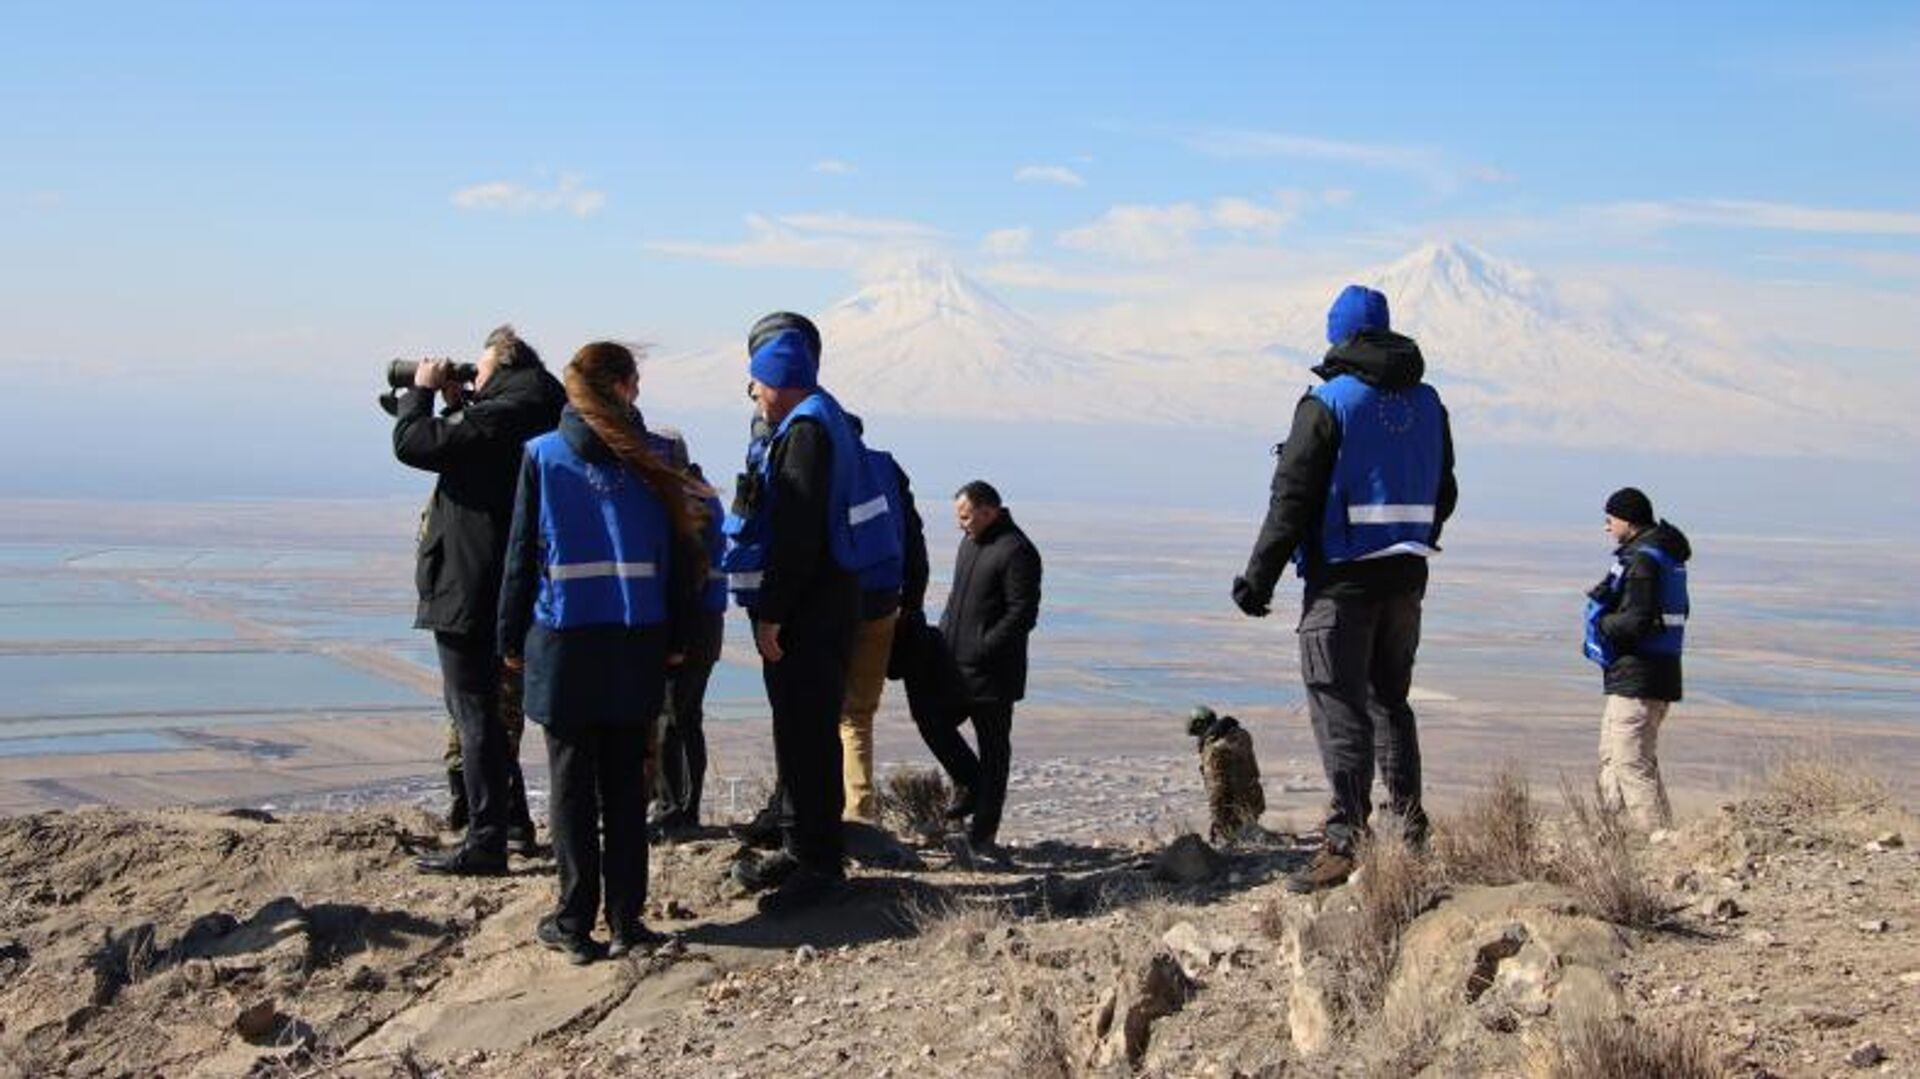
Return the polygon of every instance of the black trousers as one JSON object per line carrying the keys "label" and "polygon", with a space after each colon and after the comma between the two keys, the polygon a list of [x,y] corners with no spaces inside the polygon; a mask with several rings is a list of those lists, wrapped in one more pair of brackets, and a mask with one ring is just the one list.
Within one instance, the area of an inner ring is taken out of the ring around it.
{"label": "black trousers", "polygon": [[844,807],[842,752],[838,728],[856,621],[850,604],[847,619],[818,619],[782,627],[783,658],[777,663],[763,663],[763,678],[773,719],[773,736],[778,775],[793,809],[786,846],[802,864],[831,875],[842,871],[841,817]]}
{"label": "black trousers", "polygon": [[554,916],[562,929],[572,934],[587,935],[593,930],[603,898],[609,931],[631,926],[641,920],[646,895],[648,866],[644,761],[649,746],[646,724],[546,728],[545,738],[550,768],[550,826],[559,880],[559,897]]}
{"label": "black trousers", "polygon": [[707,750],[704,732],[704,700],[714,664],[690,655],[682,665],[669,672],[666,689],[667,707],[664,718],[658,774],[660,787],[656,809],[660,815],[679,817],[698,824],[707,760]]}
{"label": "black trousers", "polygon": [[[923,740],[952,781],[974,794],[975,808],[968,836],[975,844],[995,841],[1005,804],[1011,759],[1012,702],[971,700],[966,697],[961,678],[942,634],[936,627],[921,624],[910,654],[904,656],[904,680],[910,713]],[[979,746],[977,755],[958,729],[971,719]]]}
{"label": "black trousers", "polygon": [[1407,700],[1420,636],[1422,593],[1415,591],[1385,597],[1332,599],[1309,595],[1298,629],[1302,671],[1313,730],[1332,793],[1332,806],[1324,827],[1329,848],[1349,853],[1357,839],[1367,831],[1376,763],[1387,789],[1390,806],[1402,819],[1408,840],[1424,843],[1429,824],[1421,802],[1421,762],[1415,716]]}
{"label": "black trousers", "polygon": [[452,717],[460,747],[461,772],[469,809],[469,822],[465,845],[486,851],[504,853],[508,794],[507,737],[498,715],[501,666],[492,634],[434,633],[443,679],[443,693],[448,714]]}

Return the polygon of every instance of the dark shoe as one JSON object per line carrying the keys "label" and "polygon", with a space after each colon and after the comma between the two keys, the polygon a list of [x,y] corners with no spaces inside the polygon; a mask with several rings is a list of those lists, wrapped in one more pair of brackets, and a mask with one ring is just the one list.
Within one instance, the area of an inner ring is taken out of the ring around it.
{"label": "dark shoe", "polygon": [[598,947],[589,935],[570,933],[560,926],[553,915],[547,915],[540,919],[536,927],[536,940],[547,949],[562,953],[572,965],[580,966],[593,962],[599,955]]}
{"label": "dark shoe", "polygon": [[1287,890],[1297,894],[1306,894],[1340,885],[1348,879],[1354,870],[1355,862],[1351,855],[1334,851],[1323,847],[1306,866],[1288,875],[1285,879]]}
{"label": "dark shoe", "polygon": [[508,852],[517,856],[530,858],[540,856],[543,852],[538,840],[534,827],[531,823],[509,825],[505,830],[505,841]]}
{"label": "dark shoe", "polygon": [[748,892],[758,892],[779,886],[798,868],[799,864],[793,856],[784,851],[777,851],[767,855],[757,856],[749,852],[734,862],[730,872],[735,882]]}
{"label": "dark shoe", "polygon": [[700,827],[697,821],[679,813],[671,813],[658,816],[650,823],[649,830],[650,839],[655,842],[678,842],[697,838],[700,832]]}
{"label": "dark shoe", "polygon": [[450,806],[445,819],[446,830],[457,833],[463,833],[469,822],[469,812],[463,774],[457,770],[448,770],[447,775],[451,798]]}
{"label": "dark shoe", "polygon": [[807,866],[801,866],[791,872],[777,888],[761,896],[757,902],[759,913],[774,917],[783,917],[821,904],[838,895],[846,887],[844,874],[833,873]]}
{"label": "dark shoe", "polygon": [[643,923],[637,921],[629,926],[613,931],[607,952],[608,958],[620,958],[634,952],[649,952],[670,939],[668,935],[652,930]]}
{"label": "dark shoe", "polygon": [[449,850],[420,855],[415,861],[416,867],[423,872],[459,876],[501,876],[507,873],[507,858],[504,851],[491,853],[482,851],[477,848],[462,845]]}
{"label": "dark shoe", "polygon": [[783,836],[778,811],[770,807],[761,811],[745,823],[732,825],[730,830],[735,837],[749,846],[761,849],[776,849],[782,844]]}
{"label": "dark shoe", "polygon": [[956,785],[952,798],[944,813],[944,817],[949,820],[960,820],[975,813],[977,799],[973,791],[964,785]]}

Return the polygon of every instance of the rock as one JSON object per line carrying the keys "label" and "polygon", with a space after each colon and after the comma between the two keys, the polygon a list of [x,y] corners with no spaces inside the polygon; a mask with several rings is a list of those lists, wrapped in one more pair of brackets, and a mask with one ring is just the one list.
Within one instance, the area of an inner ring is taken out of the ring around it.
{"label": "rock", "polygon": [[1313,1056],[1324,1052],[1333,1042],[1336,1026],[1336,1014],[1324,975],[1324,967],[1317,964],[1310,971],[1293,979],[1288,998],[1288,1030],[1294,1046],[1302,1055]]}
{"label": "rock", "polygon": [[1853,1015],[1833,1010],[1814,1007],[1803,1007],[1796,1010],[1795,1014],[1802,1021],[1818,1029],[1829,1030],[1841,1029],[1855,1025],[1857,1021]]}
{"label": "rock", "polygon": [[267,997],[241,1010],[233,1021],[233,1028],[241,1037],[251,1043],[263,1043],[272,1040],[280,1024],[280,1017],[273,1000]]}
{"label": "rock", "polygon": [[1887,849],[1896,849],[1904,846],[1904,838],[1899,832],[1889,831],[1876,836],[1874,841]]}
{"label": "rock", "polygon": [[793,959],[796,966],[805,966],[815,961],[818,957],[818,953],[814,946],[807,944],[800,944],[794,951]]}
{"label": "rock", "polygon": [[1911,986],[1920,986],[1920,970],[1912,970],[1898,974],[1898,979],[1901,984]]}
{"label": "rock", "polygon": [[1858,1068],[1873,1067],[1885,1061],[1886,1055],[1883,1049],[1876,1042],[1868,1041],[1855,1046],[1847,1055],[1846,1060],[1849,1065]]}
{"label": "rock", "polygon": [[1205,934],[1189,922],[1182,921],[1171,928],[1162,937],[1162,942],[1180,963],[1183,971],[1190,977],[1196,978],[1220,965],[1228,965],[1239,948],[1238,942],[1229,934]]}
{"label": "rock", "polygon": [[1730,921],[1745,915],[1746,911],[1731,896],[1709,896],[1700,903],[1698,909],[1701,915],[1718,922]]}
{"label": "rock", "polygon": [[1743,942],[1753,946],[1767,948],[1780,946],[1776,935],[1766,930],[1755,929],[1743,933],[1741,938]]}
{"label": "rock", "polygon": [[1871,934],[1878,934],[1887,932],[1890,928],[1890,923],[1884,919],[1869,919],[1856,922],[1856,928],[1861,932]]}
{"label": "rock", "polygon": [[1154,859],[1151,874],[1156,879],[1173,883],[1188,884],[1201,883],[1219,875],[1224,866],[1224,860],[1206,841],[1196,834],[1188,833],[1175,839]]}
{"label": "rock", "polygon": [[362,992],[377,991],[385,987],[387,980],[384,974],[367,965],[363,964],[357,966],[344,984],[347,990]]}
{"label": "rock", "polygon": [[842,835],[846,856],[859,865],[870,868],[915,872],[924,871],[927,865],[917,852],[887,831],[863,822],[851,821],[842,824]]}
{"label": "rock", "polygon": [[1122,1027],[1125,1055],[1130,1064],[1137,1066],[1146,1053],[1151,1034],[1151,1025],[1157,1019],[1178,1012],[1193,995],[1196,988],[1171,955],[1163,952],[1155,954],[1140,977],[1133,998],[1127,1007]]}

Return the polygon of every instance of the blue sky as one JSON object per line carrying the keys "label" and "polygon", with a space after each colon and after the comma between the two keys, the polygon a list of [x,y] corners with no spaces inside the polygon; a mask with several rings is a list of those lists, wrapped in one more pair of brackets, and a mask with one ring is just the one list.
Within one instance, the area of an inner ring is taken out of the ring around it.
{"label": "blue sky", "polygon": [[511,318],[558,354],[590,336],[622,336],[685,348],[733,336],[770,307],[815,308],[849,292],[875,260],[927,250],[956,260],[1022,306],[1043,313],[1385,261],[1429,238],[1461,239],[1538,268],[1674,295],[1847,348],[1919,325],[1920,228],[1920,9],[1911,4],[1465,5],[1207,5],[622,4],[10,4],[0,93],[0,293],[7,311],[0,361],[8,371],[131,372],[165,395],[178,374],[307,379],[303,394],[332,391],[392,354],[469,350],[491,324]]}

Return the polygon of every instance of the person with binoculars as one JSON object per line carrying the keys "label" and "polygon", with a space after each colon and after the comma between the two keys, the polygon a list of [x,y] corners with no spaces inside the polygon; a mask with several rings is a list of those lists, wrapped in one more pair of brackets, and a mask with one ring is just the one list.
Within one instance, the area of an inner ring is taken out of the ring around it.
{"label": "person with binoculars", "polygon": [[[555,428],[566,399],[562,385],[544,368],[536,351],[506,325],[488,334],[467,390],[448,359],[426,360],[413,365],[411,384],[392,395],[394,452],[400,462],[438,476],[421,522],[416,567],[418,603],[414,627],[434,632],[447,708],[457,731],[461,779],[468,816],[465,836],[458,847],[419,858],[422,871],[463,875],[491,875],[505,872],[511,783],[508,738],[499,714],[503,667],[496,645],[496,619],[506,544],[524,443]],[[436,415],[434,397],[443,397],[447,408]]]}

